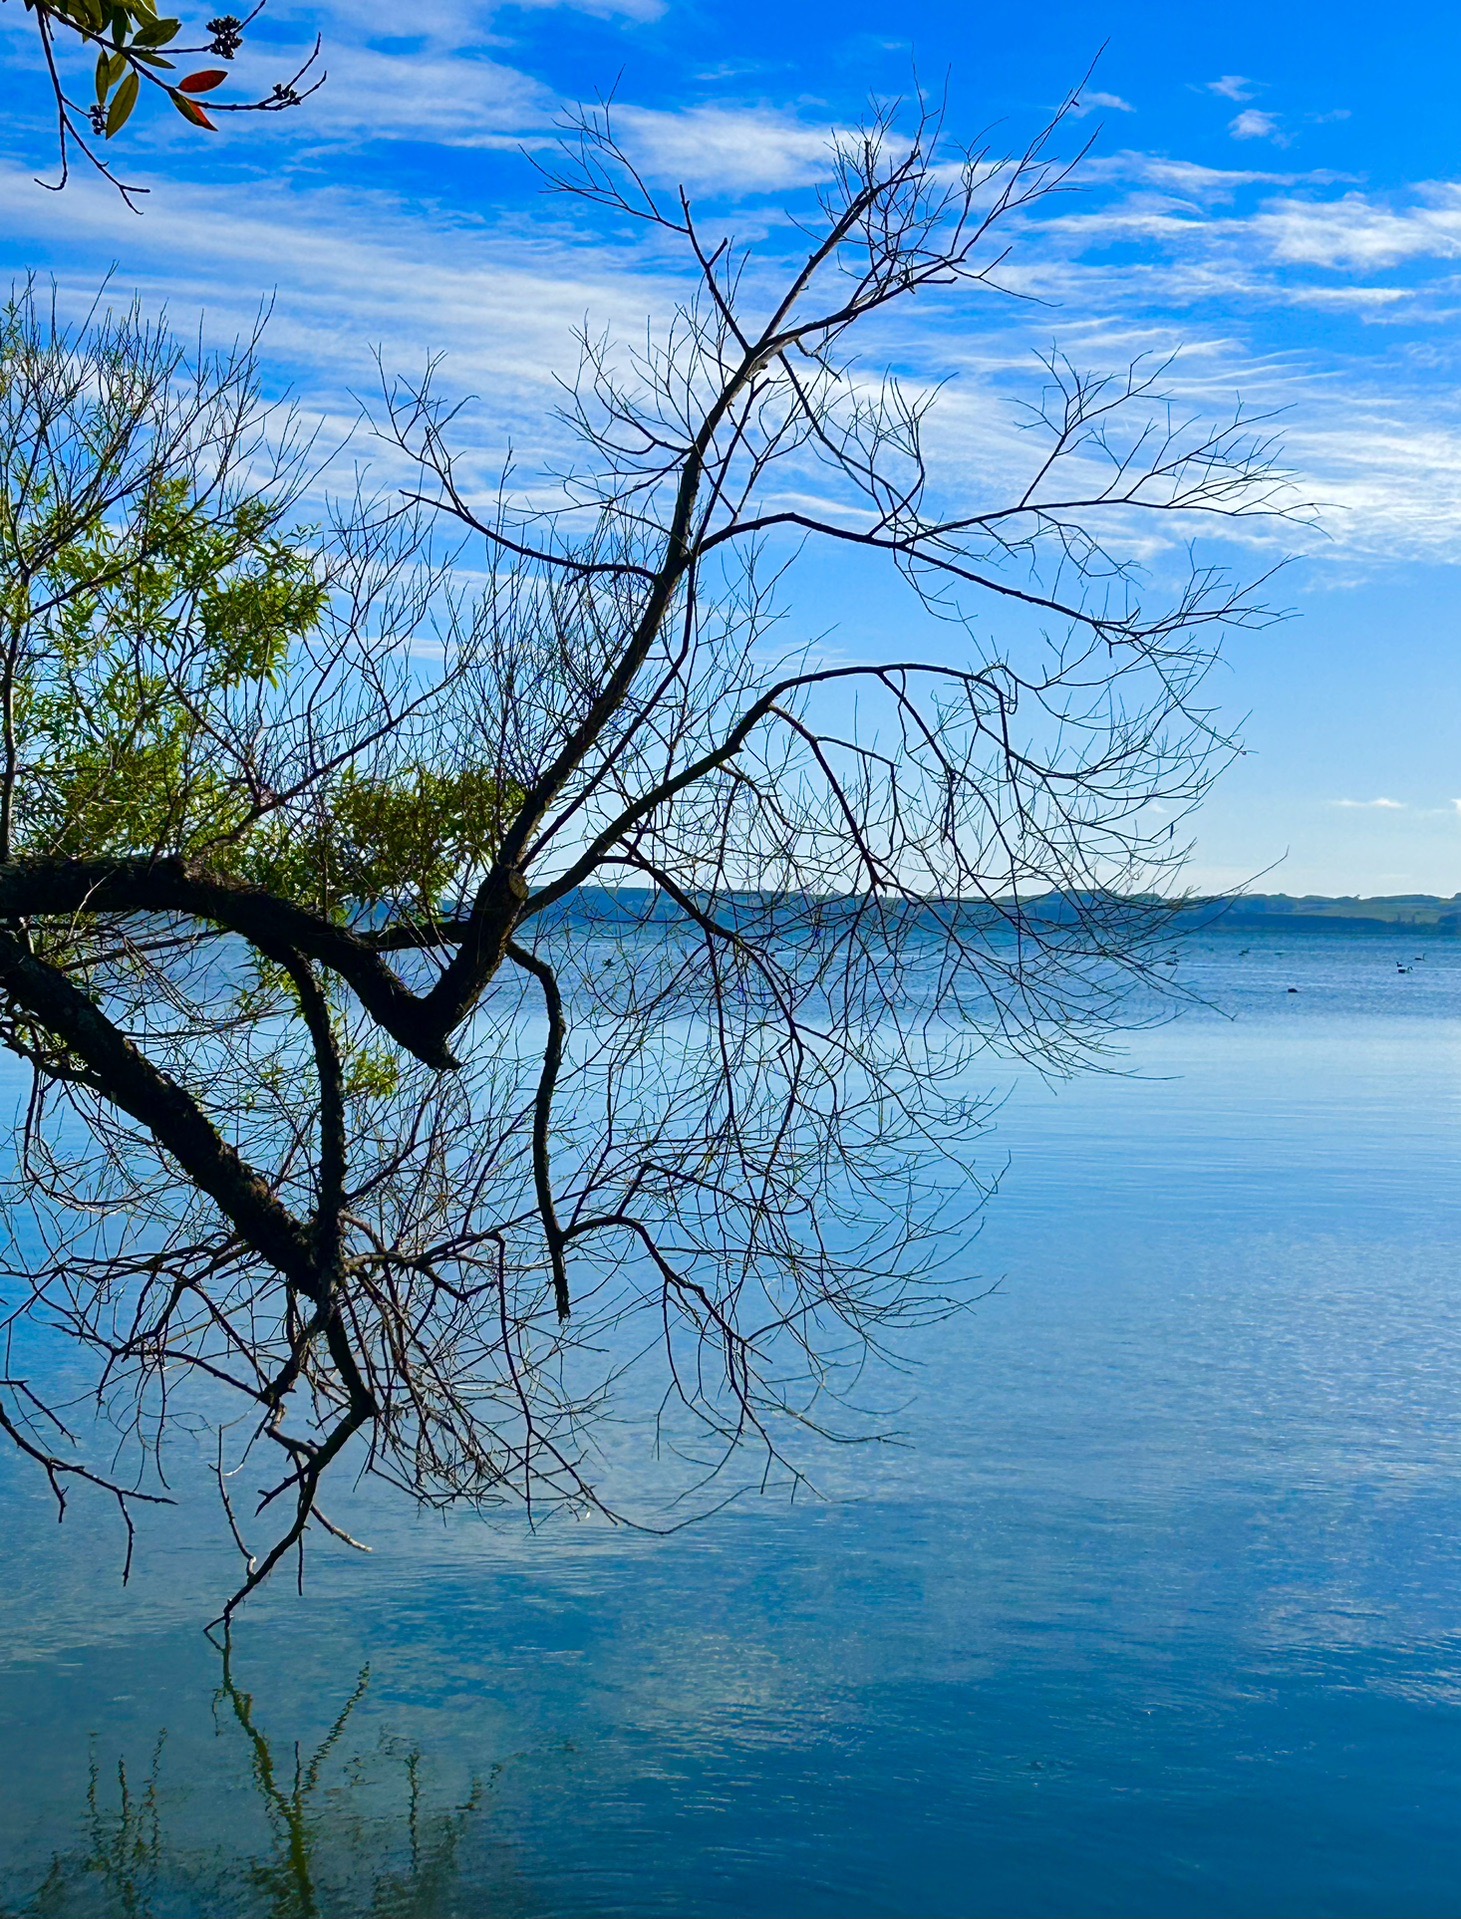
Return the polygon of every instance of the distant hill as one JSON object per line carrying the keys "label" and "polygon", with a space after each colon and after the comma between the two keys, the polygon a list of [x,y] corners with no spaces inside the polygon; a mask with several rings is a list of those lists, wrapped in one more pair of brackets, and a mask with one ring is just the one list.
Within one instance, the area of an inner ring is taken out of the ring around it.
{"label": "distant hill", "polygon": [[[1183,928],[1253,934],[1329,934],[1406,929],[1438,938],[1461,935],[1461,892],[1451,898],[1418,894],[1375,897],[1266,894],[1191,899],[1180,903],[1144,896],[1123,900],[1111,895],[1071,895],[1051,892],[1020,901],[888,903],[889,914],[947,924],[951,916],[998,929],[1017,916],[1051,928],[1071,922],[1093,904],[1119,921],[1122,908],[1130,910],[1134,923],[1179,922]],[[578,919],[602,928],[681,920],[680,906],[656,890],[639,887],[604,888],[580,887],[550,910],[546,920]],[[725,892],[714,897],[721,917],[746,909],[760,916],[772,902],[784,907],[794,920],[799,905],[809,904],[811,895]],[[864,900],[821,898],[821,912],[861,912]]]}
{"label": "distant hill", "polygon": [[1461,934],[1461,893],[1449,898],[1421,894],[1372,897],[1291,896],[1282,894],[1191,901],[1184,913],[1200,914],[1206,924],[1229,930],[1353,931],[1405,927],[1445,937]]}

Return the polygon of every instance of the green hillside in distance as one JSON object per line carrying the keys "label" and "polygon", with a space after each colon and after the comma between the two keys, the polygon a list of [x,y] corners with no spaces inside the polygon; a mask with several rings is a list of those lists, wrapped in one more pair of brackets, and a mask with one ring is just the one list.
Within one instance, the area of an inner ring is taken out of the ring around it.
{"label": "green hillside in distance", "polygon": [[1197,899],[1190,902],[1189,910],[1200,911],[1214,928],[1261,927],[1272,931],[1279,924],[1294,928],[1309,927],[1317,931],[1391,927],[1422,929],[1442,936],[1461,934],[1461,892],[1450,898],[1420,894],[1409,894],[1368,898],[1255,894],[1226,898]]}

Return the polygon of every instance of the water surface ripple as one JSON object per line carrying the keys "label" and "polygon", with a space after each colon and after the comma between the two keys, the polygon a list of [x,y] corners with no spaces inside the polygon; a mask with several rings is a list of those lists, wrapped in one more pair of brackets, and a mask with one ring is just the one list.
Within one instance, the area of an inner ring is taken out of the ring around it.
{"label": "water surface ripple", "polygon": [[1219,933],[1193,947],[1179,969],[1203,1004],[1133,1043],[1125,1076],[1013,1084],[990,1152],[1009,1167],[966,1268],[999,1289],[968,1316],[920,1336],[906,1380],[884,1383],[905,1443],[826,1461],[823,1504],[747,1504],[675,1539],[378,1514],[374,1559],[320,1559],[301,1600],[279,1589],[249,1612],[225,1669],[197,1627],[229,1567],[210,1532],[151,1527],[134,1586],[120,1593],[113,1519],[83,1503],[59,1533],[40,1487],[8,1460],[0,1470],[7,1568],[0,1600],[0,1910],[16,1914],[909,1915],[1447,1915],[1461,1912],[1461,1288],[1457,1288],[1461,949],[1388,934],[1241,939]]}

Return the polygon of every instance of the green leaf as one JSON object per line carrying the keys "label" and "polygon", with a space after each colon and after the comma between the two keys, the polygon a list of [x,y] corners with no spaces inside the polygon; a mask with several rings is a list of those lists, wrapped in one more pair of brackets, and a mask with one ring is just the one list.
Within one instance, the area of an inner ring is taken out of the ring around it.
{"label": "green leaf", "polygon": [[174,19],[153,19],[145,22],[134,36],[132,44],[136,48],[156,48],[167,44],[176,37],[181,28],[181,21]]}
{"label": "green leaf", "polygon": [[118,90],[107,116],[106,136],[109,140],[123,127],[135,107],[140,91],[140,82],[136,71],[129,71]]}
{"label": "green leaf", "polygon": [[[99,104],[104,104],[107,95],[128,70],[128,63],[124,54],[116,53],[109,56],[99,56],[98,77],[98,96]],[[103,91],[103,78],[101,68],[103,59],[105,63],[105,82]]]}

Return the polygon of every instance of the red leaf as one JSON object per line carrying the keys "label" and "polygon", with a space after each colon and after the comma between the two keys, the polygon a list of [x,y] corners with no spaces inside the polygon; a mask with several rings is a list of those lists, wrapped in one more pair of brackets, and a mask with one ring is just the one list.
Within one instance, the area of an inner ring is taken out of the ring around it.
{"label": "red leaf", "polygon": [[188,75],[178,83],[180,91],[187,94],[203,93],[214,89],[223,83],[228,77],[226,70],[204,70]]}
{"label": "red leaf", "polygon": [[217,130],[215,125],[197,103],[189,99],[177,89],[169,89],[169,95],[178,111],[193,124],[208,130]]}

